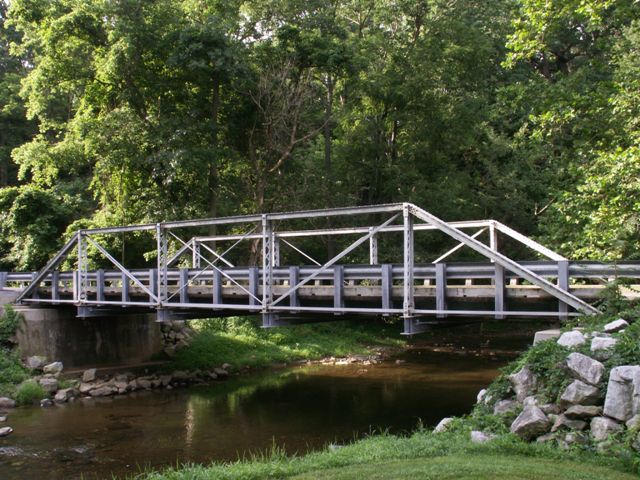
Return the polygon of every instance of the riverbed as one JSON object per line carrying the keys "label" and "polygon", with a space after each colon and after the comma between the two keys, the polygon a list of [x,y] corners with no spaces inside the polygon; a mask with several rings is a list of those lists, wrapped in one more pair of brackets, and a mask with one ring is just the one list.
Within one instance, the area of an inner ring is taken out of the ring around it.
{"label": "riverbed", "polygon": [[[6,480],[36,478],[58,479],[123,477],[148,469],[157,469],[186,462],[209,463],[213,461],[231,461],[278,446],[290,453],[302,453],[331,444],[341,445],[375,432],[385,431],[402,434],[414,430],[418,425],[433,426],[443,417],[468,413],[474,404],[477,392],[495,378],[498,369],[509,360],[509,356],[460,347],[454,351],[434,351],[434,344],[417,344],[401,355],[375,365],[318,365],[298,366],[233,377],[225,382],[182,389],[142,392],[111,398],[82,400],[49,408],[20,408],[10,413],[10,424],[16,432],[0,441],[0,478]],[[525,346],[527,340],[512,342],[509,348]]]}

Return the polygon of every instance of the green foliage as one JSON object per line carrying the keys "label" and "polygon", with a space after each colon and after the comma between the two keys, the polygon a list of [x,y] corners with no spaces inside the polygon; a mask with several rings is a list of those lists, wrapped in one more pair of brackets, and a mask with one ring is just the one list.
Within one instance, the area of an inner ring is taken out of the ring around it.
{"label": "green foliage", "polygon": [[16,385],[28,378],[29,374],[27,370],[22,364],[19,355],[17,351],[8,349],[4,347],[0,347],[0,395],[5,396],[13,396]]}
{"label": "green foliage", "polygon": [[8,347],[12,343],[10,340],[15,334],[20,321],[20,315],[9,305],[4,305],[4,314],[0,318],[0,346]]}
{"label": "green foliage", "polygon": [[42,399],[47,397],[47,394],[41,385],[34,380],[26,380],[17,387],[15,394],[15,400],[18,405],[30,405],[40,401]]}
{"label": "green foliage", "polygon": [[246,365],[254,367],[263,367],[274,363],[305,359],[315,359],[327,356],[342,356],[358,353],[368,353],[374,346],[399,346],[401,342],[397,337],[397,328],[388,325],[370,326],[357,325],[350,322],[333,322],[329,324],[291,326],[286,329],[261,329],[254,320],[249,318],[231,318],[200,321],[194,325],[198,331],[189,347],[179,350],[168,369],[203,369],[228,363],[238,367]]}
{"label": "green foliage", "polygon": [[493,441],[481,444],[473,444],[469,438],[469,430],[463,428],[439,434],[421,431],[407,437],[398,437],[385,434],[372,436],[336,450],[327,449],[300,457],[287,457],[278,449],[244,460],[228,464],[207,466],[189,465],[163,472],[148,472],[141,474],[136,478],[151,480],[220,479],[242,478],[247,479],[270,478],[391,478],[445,478],[525,478],[530,479],[563,477],[577,479],[589,478],[616,479],[631,479],[632,464],[630,459],[600,456],[589,453],[559,450],[546,445],[524,442],[511,435],[506,435]]}

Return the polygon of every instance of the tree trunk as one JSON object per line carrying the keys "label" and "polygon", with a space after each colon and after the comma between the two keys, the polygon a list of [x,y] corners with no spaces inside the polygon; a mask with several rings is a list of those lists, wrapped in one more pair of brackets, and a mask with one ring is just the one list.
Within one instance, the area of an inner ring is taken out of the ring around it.
{"label": "tree trunk", "polygon": [[[211,132],[212,144],[214,148],[214,154],[210,159],[208,177],[209,203],[209,207],[208,211],[209,217],[213,218],[217,216],[218,212],[218,133],[218,117],[220,102],[220,82],[217,76],[213,78],[212,95],[212,127]],[[209,228],[209,235],[216,235],[216,226],[212,224]]]}
{"label": "tree trunk", "polygon": [[[324,179],[324,188],[325,192],[324,207],[329,208],[333,206],[332,198],[333,199],[332,190],[334,183],[333,179],[332,160],[332,115],[334,88],[334,81],[332,75],[327,73],[326,82],[327,93],[326,97],[323,134],[324,136],[324,168],[325,172]],[[334,237],[330,236],[327,240],[327,246],[328,258],[333,258],[335,255],[335,246]],[[327,217],[326,225],[327,229],[332,227],[331,217]]]}

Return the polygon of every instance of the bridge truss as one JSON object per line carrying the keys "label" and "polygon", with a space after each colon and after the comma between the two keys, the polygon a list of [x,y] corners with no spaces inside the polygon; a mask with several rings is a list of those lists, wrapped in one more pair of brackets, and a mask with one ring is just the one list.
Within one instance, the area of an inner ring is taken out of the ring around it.
{"label": "bridge truss", "polygon": [[[566,319],[570,316],[595,314],[600,311],[588,302],[594,295],[577,292],[576,277],[584,278],[583,287],[601,283],[620,269],[616,266],[572,262],[535,241],[494,220],[447,222],[410,203],[275,213],[79,230],[39,273],[0,273],[0,288],[19,288],[17,303],[44,306],[74,305],[80,317],[154,310],[159,321],[181,318],[210,317],[244,314],[260,314],[266,327],[319,318],[333,318],[337,315],[382,315],[403,317],[405,334],[420,333],[430,317],[541,317]],[[109,249],[109,237],[125,234],[147,235],[154,240],[155,263],[152,268],[130,268]],[[415,237],[423,232],[438,232],[454,240],[455,246],[429,263],[416,262]],[[319,261],[295,244],[302,239],[351,238],[355,239],[327,261]],[[546,261],[518,262],[500,252],[498,246],[499,234],[521,243]],[[507,308],[508,296],[555,301],[553,311],[534,308],[515,310]],[[465,246],[483,257],[485,262],[448,264],[443,261]],[[398,243],[395,249],[401,256],[397,262],[379,263],[379,247],[382,236],[392,237],[385,244]],[[244,265],[236,265],[231,257],[234,250],[248,244],[253,250]],[[304,259],[303,265],[280,265],[281,249],[286,249]],[[345,261],[368,246],[369,264],[350,264]],[[112,264],[112,269],[90,269],[90,254]],[[458,307],[453,304],[474,298],[481,301],[481,308]],[[334,228],[309,228],[320,223],[338,222],[345,226]],[[226,234],[203,235],[202,230],[226,229]],[[62,265],[72,265],[73,271],[61,271]],[[465,283],[452,285],[457,280]]]}

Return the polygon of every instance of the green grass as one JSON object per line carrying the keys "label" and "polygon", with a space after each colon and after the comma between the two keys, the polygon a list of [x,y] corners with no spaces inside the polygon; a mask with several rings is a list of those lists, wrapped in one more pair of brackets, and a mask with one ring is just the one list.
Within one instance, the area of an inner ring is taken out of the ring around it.
{"label": "green grass", "polygon": [[42,399],[48,397],[48,395],[41,385],[34,380],[26,380],[17,387],[14,397],[18,405],[30,405],[41,400]]}
{"label": "green grass", "polygon": [[29,378],[29,371],[22,364],[18,352],[15,350],[11,350],[6,348],[0,347],[0,396],[6,396],[13,397],[15,393],[17,385]]}
{"label": "green grass", "polygon": [[277,329],[262,329],[252,319],[237,318],[191,322],[197,332],[190,346],[180,351],[166,368],[191,370],[209,368],[227,363],[237,367],[243,366],[262,367],[275,363],[288,362],[303,359],[315,359],[327,356],[345,356],[351,354],[366,354],[371,352],[373,347],[399,347],[403,344],[398,326],[381,323],[341,322],[301,325]]}
{"label": "green grass", "polygon": [[564,480],[625,480],[638,479],[635,475],[618,472],[607,468],[573,462],[515,456],[479,455],[471,457],[456,455],[437,458],[398,460],[310,472],[292,477],[299,480],[314,479],[320,480],[325,479],[339,480],[356,479],[387,479],[458,480],[556,480],[560,477]]}
{"label": "green grass", "polygon": [[298,457],[288,457],[276,448],[270,454],[228,464],[186,466],[161,472],[146,472],[139,475],[138,479],[153,480],[205,480],[305,478],[420,478],[457,479],[583,479],[622,480],[638,478],[630,473],[634,468],[633,459],[626,456],[606,457],[595,453],[575,450],[562,451],[548,444],[527,443],[511,435],[506,435],[488,443],[476,444],[470,442],[468,428],[458,419],[453,431],[441,434],[419,431],[407,438],[384,434],[373,436],[336,450],[327,449]]}

